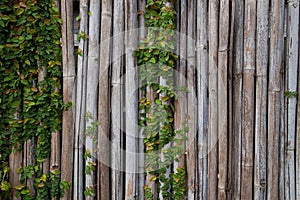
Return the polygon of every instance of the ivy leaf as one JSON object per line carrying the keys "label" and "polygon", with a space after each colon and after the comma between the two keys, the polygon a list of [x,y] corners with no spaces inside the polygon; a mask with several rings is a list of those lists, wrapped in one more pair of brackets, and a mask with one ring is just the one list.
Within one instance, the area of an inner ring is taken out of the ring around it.
{"label": "ivy leaf", "polygon": [[156,59],[153,57],[148,61],[151,63],[155,64],[156,63]]}

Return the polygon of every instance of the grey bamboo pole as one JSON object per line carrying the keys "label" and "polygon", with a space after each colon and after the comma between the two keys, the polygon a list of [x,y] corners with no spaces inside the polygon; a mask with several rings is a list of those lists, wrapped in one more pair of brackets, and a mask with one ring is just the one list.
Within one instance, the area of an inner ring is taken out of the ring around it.
{"label": "grey bamboo pole", "polygon": [[[93,118],[86,121],[86,133],[90,126],[97,129],[92,131],[91,135],[85,135],[85,150],[91,152],[91,158],[87,158],[85,162],[85,166],[89,165],[89,163],[94,163],[96,154],[95,151],[97,148],[94,140],[95,134],[97,138],[97,133],[98,127],[93,127],[92,122],[98,121],[97,120],[98,115],[97,110],[98,106],[97,103],[98,93],[98,89],[99,79],[98,81],[99,73],[99,63],[100,27],[100,2],[97,0],[90,0],[89,10],[90,14],[89,19],[89,37],[88,52],[87,83],[86,108],[86,112]],[[96,179],[94,170],[89,173],[91,174],[85,174],[85,187],[87,187],[95,189],[95,183]],[[86,199],[94,199],[94,196],[86,196]]]}
{"label": "grey bamboo pole", "polygon": [[[10,168],[9,175],[9,183],[11,188],[10,199],[13,200],[19,200],[22,198],[16,196],[17,192],[15,188],[15,186],[21,185],[20,180],[20,176],[18,173],[19,168],[23,167],[22,166],[22,157],[23,159],[22,151],[19,150],[14,153],[12,152],[9,156],[9,170]],[[18,117],[19,113],[14,114]]]}
{"label": "grey bamboo pole", "polygon": [[124,43],[123,44],[124,38],[123,32],[124,30],[124,0],[118,0],[114,1],[113,10],[113,39],[114,37],[112,51],[113,51],[112,64],[111,94],[111,109],[112,114],[111,121],[111,163],[112,169],[111,173],[112,175],[111,180],[112,200],[120,200],[124,199],[123,188],[122,186],[124,179],[123,175],[124,159],[122,152],[123,140],[123,112],[122,108],[123,98],[122,94],[123,86],[123,79],[121,79],[122,70],[123,66],[123,61]]}
{"label": "grey bamboo pole", "polygon": [[283,61],[283,51],[284,17],[284,2],[282,1],[273,0],[271,3],[271,24],[270,53],[270,58],[269,80],[268,93],[269,97],[268,102],[268,143],[267,156],[268,166],[267,195],[267,199],[277,199],[279,195],[278,181],[279,181],[278,175],[279,173],[279,146],[280,124],[280,111],[281,107],[280,98],[280,92],[282,88],[281,86],[282,82],[281,73]]}
{"label": "grey bamboo pole", "polygon": [[197,103],[193,101],[196,99],[196,92],[195,94],[196,87],[195,56],[196,58],[195,35],[196,31],[195,26],[196,18],[195,11],[196,5],[194,0],[190,0],[188,3],[187,29],[187,37],[188,35],[187,44],[187,86],[189,89],[187,96],[187,104],[188,120],[187,120],[189,128],[189,132],[187,134],[187,144],[186,148],[187,152],[187,199],[196,199],[198,181],[197,172],[197,139],[196,135],[197,129],[196,125],[197,123]]}
{"label": "grey bamboo pole", "polygon": [[[73,1],[62,0],[61,3],[62,28],[62,45],[63,67],[63,99],[64,103],[74,102],[73,95],[74,90],[75,68],[74,47],[73,24]],[[61,179],[66,181],[71,182],[73,177],[73,170],[70,170],[70,166],[73,166],[73,133],[74,135],[73,109],[71,106],[68,110],[63,112],[62,133],[62,138],[61,161]],[[66,200],[71,199],[72,193],[72,187],[65,195],[62,199]]]}
{"label": "grey bamboo pole", "polygon": [[209,179],[208,188],[208,199],[217,199],[218,195],[218,181],[217,177],[218,171],[218,143],[217,145],[218,137],[218,92],[217,68],[218,66],[218,30],[219,21],[218,23],[219,15],[219,6],[220,0],[214,0],[209,3],[209,25],[208,23],[209,29],[209,75],[208,79],[209,85],[209,126],[208,135],[209,133],[208,142],[208,181]]}
{"label": "grey bamboo pole", "polygon": [[109,101],[109,95],[110,91],[109,84],[109,77],[110,61],[111,51],[110,40],[112,29],[112,1],[108,0],[106,1],[102,1],[101,26],[101,32],[100,55],[99,85],[98,104],[98,119],[100,125],[98,129],[98,168],[97,181],[98,189],[97,198],[105,200],[110,198],[110,191],[109,160],[110,149],[109,138],[110,115],[109,110],[110,106]]}
{"label": "grey bamboo pole", "polygon": [[254,136],[254,94],[255,90],[254,85],[255,61],[255,50],[256,46],[255,44],[256,28],[255,30],[256,24],[256,15],[256,0],[250,0],[245,2],[245,10],[244,33],[244,54],[243,77],[243,98],[242,105],[243,109],[242,116],[242,171],[241,194],[241,199],[247,198],[252,199],[253,165],[253,158]]}
{"label": "grey bamboo pole", "polygon": [[126,129],[125,127],[126,137],[126,162],[125,183],[125,199],[134,199],[137,194],[136,188],[137,180],[137,176],[135,173],[137,170],[137,165],[138,165],[136,153],[138,150],[137,141],[136,137],[138,136],[137,124],[137,110],[138,112],[137,99],[138,95],[137,88],[137,83],[136,66],[135,59],[133,54],[137,44],[138,37],[135,30],[133,30],[137,28],[137,2],[133,1],[125,0],[125,29],[126,33],[125,38],[126,67],[125,88],[125,106],[126,112],[125,117]]}
{"label": "grey bamboo pole", "polygon": [[198,96],[198,178],[198,199],[202,200],[207,199],[207,182],[208,184],[207,175],[207,137],[208,109],[207,89],[208,83],[208,60],[207,31],[208,16],[207,15],[207,0],[202,0],[197,2],[196,16],[197,22],[197,35],[196,39],[197,43],[197,65],[196,65]]}
{"label": "grey bamboo pole", "polygon": [[228,99],[227,93],[228,89],[228,83],[227,79],[229,59],[228,55],[229,41],[229,32],[230,24],[229,19],[230,15],[229,10],[229,1],[225,0],[220,0],[220,12],[221,14],[219,20],[219,38],[218,59],[219,63],[218,64],[218,74],[217,72],[218,78],[218,123],[219,145],[219,158],[218,179],[219,177],[218,184],[218,199],[222,200],[227,198],[226,197],[227,180],[228,174],[227,176],[228,170],[227,166],[228,158],[228,119],[227,115],[228,103],[227,101]]}
{"label": "grey bamboo pole", "polygon": [[[138,144],[138,170],[139,174],[138,175],[138,198],[143,200],[144,196],[145,176],[144,170],[145,166],[144,165],[145,161],[145,157],[144,150],[145,152],[144,138],[143,131],[141,130],[139,131]],[[146,25],[145,24],[145,19],[146,1],[144,0],[139,0],[138,3],[138,11],[139,15],[138,17],[139,37],[139,41],[141,41],[145,38],[147,30],[145,30]],[[139,99],[141,99],[144,95],[144,91],[143,93],[140,89],[139,95]]]}
{"label": "grey bamboo pole", "polygon": [[[79,42],[79,46],[78,47],[81,52],[82,50],[82,56],[78,55],[77,68],[76,89],[75,122],[75,137],[74,162],[73,197],[74,199],[83,200],[84,190],[84,182],[83,178],[84,176],[83,159],[84,155],[83,148],[85,127],[86,101],[85,103],[87,90],[86,85],[87,66],[88,52],[88,38],[82,39],[81,38]],[[80,0],[80,24],[79,33],[82,33],[88,36],[88,0]]]}
{"label": "grey bamboo pole", "polygon": [[256,53],[256,90],[255,125],[255,146],[254,169],[254,199],[266,199],[266,195],[267,165],[267,150],[266,146],[267,140],[267,89],[268,61],[268,47],[269,49],[268,43],[269,19],[268,21],[269,13],[269,1],[257,1],[257,16]]}
{"label": "grey bamboo pole", "polygon": [[[296,131],[296,199],[300,199],[300,105],[300,91],[299,93],[300,87],[300,81],[298,81],[298,90],[297,113]],[[300,77],[300,63],[298,63],[298,77]],[[298,49],[298,55],[300,58],[300,49]]]}
{"label": "grey bamboo pole", "polygon": [[237,148],[233,148],[232,154],[234,158],[232,161],[232,168],[233,174],[232,185],[233,183],[232,190],[232,199],[240,199],[241,189],[241,154],[242,132],[241,124],[242,114],[242,89],[243,79],[242,75],[243,61],[243,48],[244,34],[243,30],[244,20],[244,2],[236,0],[235,2],[234,19],[235,17],[234,30],[234,35],[235,35],[233,43],[233,58],[234,56],[233,65],[233,100],[232,98],[233,104],[233,112],[232,116],[233,120],[233,145]]}
{"label": "grey bamboo pole", "polygon": [[[287,135],[285,136],[287,139],[287,145],[285,151],[286,151],[285,164],[285,198],[290,199],[296,199],[296,173],[295,164],[296,160],[295,156],[296,132],[296,111],[297,99],[293,97],[287,99]],[[287,39],[287,59],[286,57],[287,65],[287,73],[286,71],[287,86],[286,91],[297,91],[298,77],[297,71],[298,65],[298,53],[299,47],[298,43],[299,39],[299,5],[295,6],[291,1],[288,5],[288,9]]]}

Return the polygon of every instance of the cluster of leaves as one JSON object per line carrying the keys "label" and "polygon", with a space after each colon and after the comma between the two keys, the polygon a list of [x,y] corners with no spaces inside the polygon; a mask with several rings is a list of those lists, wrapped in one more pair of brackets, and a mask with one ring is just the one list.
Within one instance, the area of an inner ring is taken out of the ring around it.
{"label": "cluster of leaves", "polygon": [[[6,173],[8,157],[12,150],[16,151],[22,149],[22,145],[29,139],[35,138],[36,146],[36,160],[42,160],[46,158],[50,155],[51,147],[51,133],[61,129],[61,121],[62,111],[70,105],[63,104],[62,95],[59,91],[61,87],[60,81],[62,76],[61,63],[60,33],[61,21],[58,8],[55,5],[53,0],[26,0],[18,1],[2,0],[0,3],[0,176],[0,180],[3,184],[7,179]],[[41,188],[45,189],[44,196],[50,197],[49,184],[57,183],[58,172],[54,172],[46,175],[46,179],[42,179],[44,183],[45,187],[35,187],[38,195]],[[9,192],[9,187],[5,189],[1,188],[0,199],[6,199]],[[39,175],[39,170],[35,168],[30,171],[34,173],[36,178],[40,178],[44,175]],[[25,185],[20,188],[20,195],[26,195]],[[56,193],[58,197],[63,193],[60,189]],[[22,176],[25,172],[25,168],[20,170]]]}
{"label": "cluster of leaves", "polygon": [[[177,168],[175,172],[167,175],[168,168],[171,168],[172,163],[178,160],[180,156],[184,155],[185,150],[183,142],[186,138],[186,133],[189,131],[187,126],[182,130],[175,131],[174,126],[174,111],[175,113],[174,103],[177,99],[180,90],[174,82],[174,68],[178,57],[175,53],[176,43],[176,34],[174,30],[176,29],[175,18],[176,13],[174,6],[176,1],[166,0],[148,0],[146,6],[145,18],[148,29],[147,37],[139,44],[139,48],[135,53],[139,66],[139,78],[145,95],[140,99],[139,103],[140,117],[139,124],[143,131],[145,136],[144,143],[146,147],[146,156],[145,167],[148,174],[152,176],[151,181],[156,182],[158,192],[161,193],[164,199],[184,199],[185,187],[185,166]],[[154,199],[153,191],[145,184],[145,199]],[[185,126],[187,122],[182,122]],[[153,97],[150,97],[152,92]],[[171,142],[173,144],[168,146]]]}

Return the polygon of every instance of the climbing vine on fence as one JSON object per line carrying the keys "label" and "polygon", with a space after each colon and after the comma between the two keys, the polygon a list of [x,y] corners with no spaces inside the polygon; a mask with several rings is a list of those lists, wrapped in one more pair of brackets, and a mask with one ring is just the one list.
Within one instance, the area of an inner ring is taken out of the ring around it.
{"label": "climbing vine on fence", "polygon": [[[43,174],[40,165],[50,155],[51,147],[51,133],[61,129],[61,119],[62,111],[69,106],[63,103],[62,95],[59,91],[61,88],[60,80],[62,75],[61,64],[60,32],[61,22],[58,9],[52,0],[28,0],[16,1],[2,0],[0,3],[0,182],[1,188],[0,199],[4,199],[8,198],[11,189],[15,189],[19,192],[16,194],[24,199],[49,199],[52,197],[61,197],[65,190],[69,188],[69,183],[60,180],[60,172],[54,168],[51,169],[49,174]],[[11,188],[8,182],[9,171],[8,158],[10,153],[21,150],[24,142],[31,138],[35,138],[35,157],[36,163],[33,165],[25,166],[19,170],[21,178],[21,185]],[[34,178],[35,197],[30,191],[26,183],[27,178]],[[43,72],[43,78],[38,78]]]}
{"label": "climbing vine on fence", "polygon": [[185,150],[182,141],[186,139],[185,135],[189,129],[183,121],[184,129],[175,131],[174,126],[174,111],[175,113],[174,103],[177,99],[180,90],[176,85],[174,81],[174,73],[176,61],[179,57],[175,54],[176,42],[176,35],[175,31],[176,27],[175,21],[176,17],[175,6],[175,1],[167,0],[148,0],[146,6],[145,19],[148,30],[146,38],[140,42],[139,47],[135,53],[139,67],[139,77],[144,95],[139,102],[140,116],[139,125],[144,131],[145,138],[144,143],[146,147],[146,158],[145,165],[148,176],[152,177],[150,182],[153,182],[156,188],[145,185],[145,199],[152,199],[157,198],[155,192],[161,194],[164,199],[184,199],[185,187],[185,175],[186,171],[185,166],[181,166],[174,170],[174,172],[168,173],[174,162],[178,162],[179,157],[183,155]]}

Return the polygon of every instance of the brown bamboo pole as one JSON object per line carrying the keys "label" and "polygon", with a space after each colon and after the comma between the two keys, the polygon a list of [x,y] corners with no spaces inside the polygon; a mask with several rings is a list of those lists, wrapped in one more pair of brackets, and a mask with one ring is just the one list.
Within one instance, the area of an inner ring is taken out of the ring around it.
{"label": "brown bamboo pole", "polygon": [[208,78],[208,55],[207,48],[208,50],[207,40],[208,36],[207,35],[208,30],[207,29],[208,18],[207,13],[207,0],[197,1],[196,17],[197,21],[197,27],[196,31],[197,35],[196,37],[197,45],[197,63],[196,68],[197,72],[198,104],[198,178],[199,176],[198,185],[198,193],[197,197],[201,200],[207,199],[207,138],[208,108],[207,90]]}
{"label": "brown bamboo pole", "polygon": [[138,38],[135,30],[133,29],[137,28],[137,2],[133,1],[125,0],[125,29],[126,33],[125,37],[126,65],[125,90],[125,105],[126,109],[125,120],[126,126],[125,130],[126,134],[126,154],[125,193],[125,199],[133,199],[137,194],[136,187],[137,181],[135,172],[137,171],[137,160],[136,153],[138,150],[137,141],[136,137],[138,136],[137,124],[138,126],[137,119],[138,103],[137,99],[138,95],[137,91],[137,78],[135,65],[136,65],[134,56],[133,51],[136,47]]}
{"label": "brown bamboo pole", "polygon": [[[100,2],[97,0],[90,0],[89,11],[90,13],[89,18],[89,33],[88,56],[87,81],[86,112],[93,118],[86,121],[86,132],[88,131],[89,127],[93,127],[91,135],[85,135],[85,150],[91,152],[91,158],[87,158],[85,162],[86,162],[86,167],[90,163],[94,163],[96,154],[95,150],[98,150],[95,143],[95,135],[97,138],[97,131],[99,127],[95,127],[91,123],[98,121],[98,115],[97,111],[98,105],[97,105],[99,77],[99,62],[100,28]],[[85,174],[85,186],[90,188],[95,189],[95,183],[96,179],[95,175],[95,171],[91,171],[89,174]],[[86,196],[86,199],[94,199],[94,196]],[[97,167],[99,164],[97,162]]]}
{"label": "brown bamboo pole", "polygon": [[195,26],[196,18],[195,11],[196,5],[194,0],[188,1],[187,32],[187,37],[188,35],[187,44],[187,87],[189,88],[189,92],[187,95],[187,103],[188,121],[189,131],[187,134],[187,147],[186,145],[187,153],[187,167],[186,165],[187,173],[187,199],[195,199],[197,194],[198,177],[197,176],[197,145],[196,147],[197,141],[197,133],[196,135],[197,129],[196,125],[197,123],[197,104],[193,101],[196,99],[196,95],[195,91],[196,87],[195,66],[196,65],[195,60],[196,56],[195,51],[196,50],[195,43],[195,32],[196,34]]}
{"label": "brown bamboo pole", "polygon": [[220,0],[220,13],[222,13],[219,19],[219,38],[218,59],[219,63],[218,64],[218,123],[219,145],[219,166],[218,179],[219,177],[218,186],[218,199],[222,200],[226,199],[227,177],[228,170],[227,166],[228,156],[228,119],[227,114],[228,104],[227,99],[228,99],[227,95],[228,87],[227,75],[229,60],[228,62],[229,34],[230,23],[229,20],[229,1],[225,0]]}
{"label": "brown bamboo pole", "polygon": [[[75,121],[75,135],[74,162],[73,197],[74,199],[83,200],[84,190],[84,168],[83,163],[84,163],[83,159],[84,155],[83,148],[85,127],[86,101],[85,101],[87,91],[86,84],[87,67],[88,53],[88,38],[81,38],[79,42],[78,50],[82,51],[82,56],[78,55],[77,68],[76,90]],[[80,0],[80,24],[79,33],[81,33],[88,35],[88,0]]]}
{"label": "brown bamboo pole", "polygon": [[208,188],[208,199],[217,199],[218,195],[218,181],[217,177],[218,171],[218,143],[217,145],[218,137],[218,94],[217,96],[218,90],[217,70],[218,64],[218,34],[219,26],[218,28],[219,22],[218,23],[219,15],[219,0],[212,0],[209,4],[209,37],[209,81],[208,79],[209,85],[209,126],[208,135],[209,133],[208,142],[208,181],[209,179]]}
{"label": "brown bamboo pole", "polygon": [[243,79],[242,75],[243,61],[243,48],[244,34],[243,30],[244,20],[244,2],[237,0],[235,2],[234,19],[235,17],[234,28],[234,35],[235,35],[233,43],[233,91],[233,112],[232,116],[233,120],[233,145],[237,148],[233,148],[232,155],[233,158],[231,167],[233,172],[232,177],[233,175],[232,182],[232,199],[240,199],[241,189],[241,153],[242,131],[241,127],[242,117],[242,89]]}
{"label": "brown bamboo pole", "polygon": [[[63,67],[63,99],[64,103],[74,102],[73,96],[74,90],[75,68],[74,47],[73,24],[73,1],[63,0],[61,2],[61,15],[63,24],[62,25],[62,45]],[[73,140],[74,130],[73,113],[73,109],[71,106],[68,110],[63,112],[62,133],[61,163],[61,179],[67,181],[71,182],[73,177],[73,169],[70,170],[70,166],[73,166]],[[62,199],[66,200],[71,199],[72,189],[71,187],[70,191],[66,192],[65,195]]]}
{"label": "brown bamboo pole", "polygon": [[269,97],[268,104],[268,144],[267,148],[268,164],[268,172],[267,189],[268,193],[267,195],[267,199],[277,199],[279,195],[278,181],[279,181],[278,174],[279,176],[279,146],[280,124],[280,110],[281,108],[280,95],[282,80],[281,73],[283,61],[283,51],[284,17],[284,2],[280,1],[272,0],[271,3],[271,25],[270,52],[270,56],[269,85],[269,89],[268,93]]}
{"label": "brown bamboo pole", "polygon": [[[22,151],[19,150],[14,153],[13,151],[9,156],[9,170],[10,168],[9,175],[9,181],[11,189],[10,198],[12,200],[19,200],[22,198],[17,198],[16,193],[17,195],[17,189],[16,191],[15,186],[21,185],[20,180],[20,176],[18,173],[19,168],[23,167],[22,166]],[[16,113],[16,116],[18,116],[18,113]],[[13,150],[14,152],[14,149]]]}
{"label": "brown bamboo pole", "polygon": [[[288,98],[287,101],[287,133],[286,131],[287,145],[285,151],[286,153],[285,162],[285,194],[285,198],[290,199],[296,199],[296,180],[295,157],[296,153],[295,149],[296,139],[296,112],[297,98]],[[298,77],[297,71],[298,65],[298,53],[299,47],[298,43],[299,39],[299,6],[294,6],[293,2],[289,2],[287,10],[288,19],[287,23],[287,59],[286,57],[287,65],[287,73],[286,71],[287,86],[286,91],[297,91]]]}
{"label": "brown bamboo pole", "polygon": [[229,64],[228,67],[228,94],[227,92],[228,98],[228,133],[228,162],[227,189],[227,199],[233,199],[233,192],[232,188],[233,184],[233,176],[234,172],[231,166],[231,164],[235,158],[233,156],[233,149],[235,148],[234,144],[233,129],[233,95],[232,96],[233,90],[233,67],[234,59],[233,54],[234,48],[233,50],[234,43],[233,43],[235,35],[234,36],[235,15],[235,1],[231,1],[230,6],[230,24],[229,47],[228,60]]}
{"label": "brown bamboo pole", "polygon": [[254,199],[266,199],[266,187],[267,173],[266,169],[267,165],[267,150],[266,146],[267,142],[267,91],[268,59],[268,39],[269,23],[268,19],[269,15],[269,1],[257,1],[257,18],[256,51],[256,87],[255,120],[255,146],[254,169]]}
{"label": "brown bamboo pole", "polygon": [[118,0],[114,1],[113,10],[113,38],[114,36],[112,51],[113,51],[112,62],[112,73],[111,86],[112,84],[111,93],[111,109],[112,114],[111,121],[111,163],[112,169],[111,173],[112,175],[111,180],[112,200],[120,200],[124,199],[123,184],[124,179],[123,172],[124,163],[124,158],[122,154],[122,148],[124,144],[123,137],[123,113],[122,109],[123,97],[122,93],[123,87],[123,79],[121,79],[122,70],[123,66],[123,59],[122,55],[124,51],[124,37],[123,33],[124,29],[124,0]]}
{"label": "brown bamboo pole", "polygon": [[100,56],[99,83],[98,106],[98,119],[100,125],[98,129],[98,166],[97,183],[98,189],[97,198],[105,200],[110,198],[110,190],[109,161],[109,153],[110,155],[109,146],[109,134],[110,118],[109,107],[110,109],[109,100],[109,94],[110,90],[109,85],[109,72],[111,51],[110,42],[111,31],[112,21],[112,1],[108,0],[102,1],[101,26],[101,33]]}

